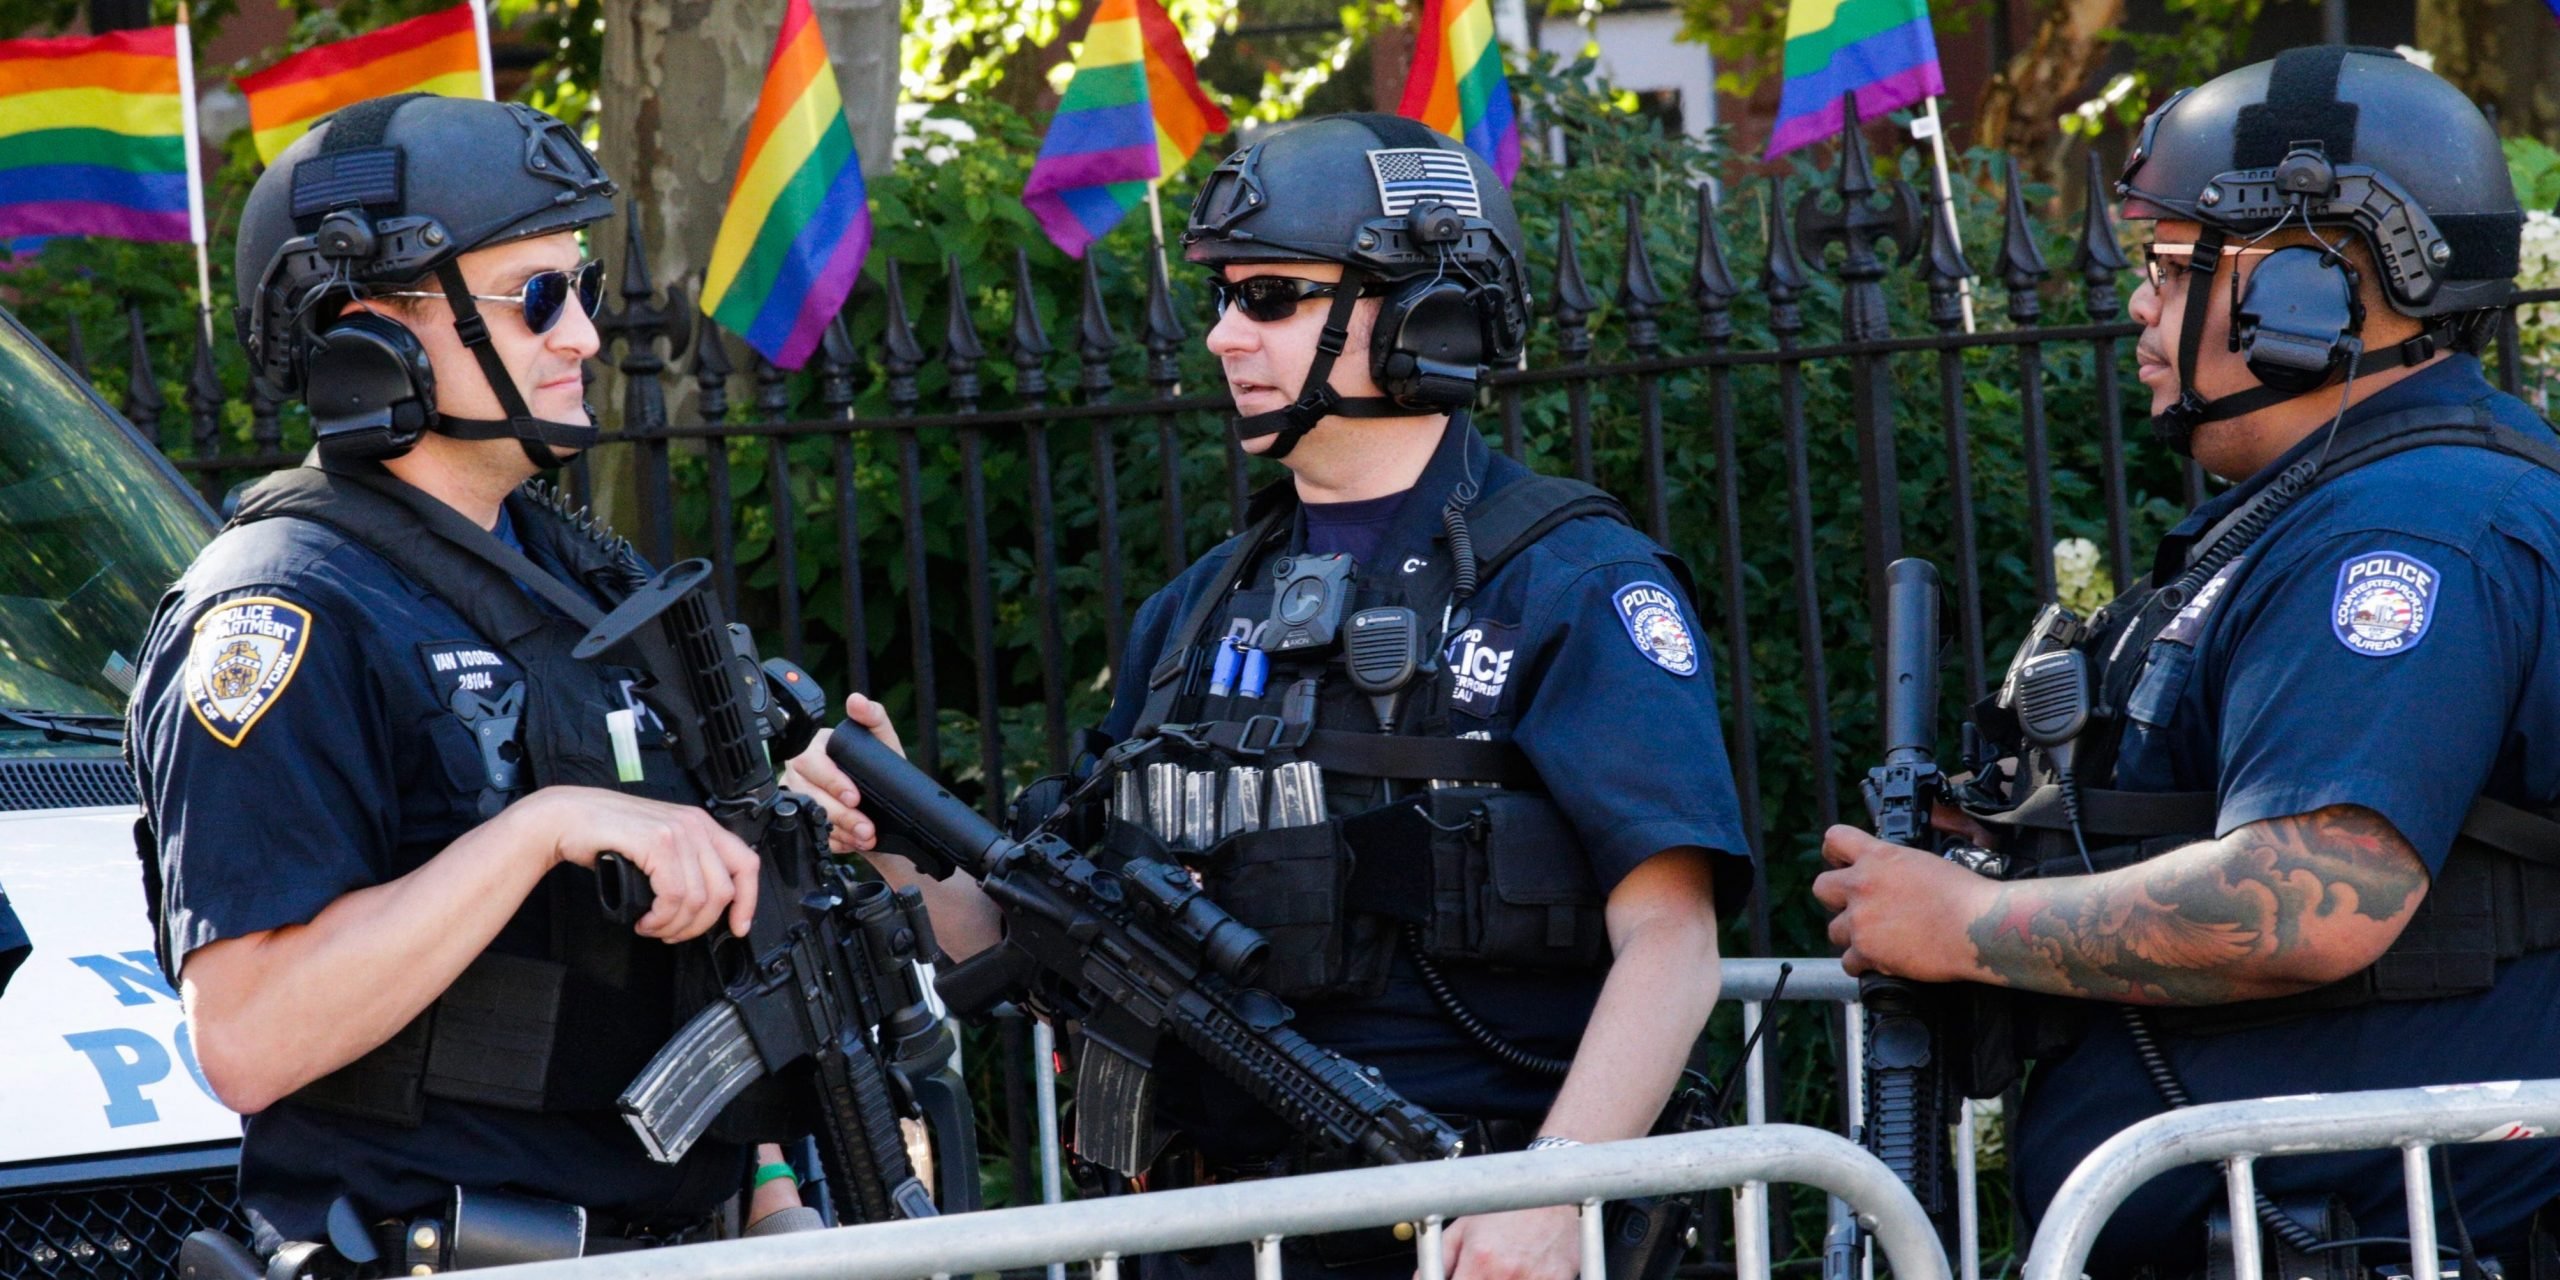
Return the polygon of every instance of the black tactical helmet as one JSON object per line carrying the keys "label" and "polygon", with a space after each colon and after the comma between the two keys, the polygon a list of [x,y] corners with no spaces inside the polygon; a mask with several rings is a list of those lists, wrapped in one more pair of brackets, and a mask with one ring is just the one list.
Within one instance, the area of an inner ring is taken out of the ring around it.
{"label": "black tactical helmet", "polygon": [[2312,225],[2351,229],[2371,248],[2393,310],[2420,319],[2498,306],[2506,300],[2519,267],[2522,214],[2497,135],[2477,106],[2453,85],[2390,50],[2341,46],[2298,48],[2179,93],[2149,117],[2117,187],[2128,218],[2194,220],[2232,235],[2256,235],[2304,214]]}
{"label": "black tactical helmet", "polygon": [[[472,250],[589,225],[612,215],[615,186],[576,134],[560,121],[522,104],[411,94],[368,100],[339,111],[286,149],[254,185],[241,215],[236,264],[241,299],[234,320],[256,373],[283,394],[310,398],[324,451],[336,441],[372,457],[395,456],[429,428],[465,438],[517,437],[538,464],[552,465],[547,445],[582,447],[594,441],[593,425],[535,421],[488,339],[454,260]],[[432,276],[454,307],[456,324],[510,417],[504,422],[471,422],[435,412],[432,376],[412,335],[391,320],[341,312],[351,299],[411,287]]]}
{"label": "black tactical helmet", "polygon": [[[1456,141],[1409,119],[1379,113],[1314,117],[1272,131],[1222,161],[1196,199],[1183,235],[1186,260],[1216,269],[1227,264],[1316,261],[1342,264],[1349,288],[1335,296],[1324,346],[1293,406],[1237,422],[1239,439],[1281,434],[1266,456],[1281,457],[1324,416],[1377,417],[1456,410],[1472,403],[1484,369],[1518,360],[1530,319],[1522,231],[1507,190],[1487,163]],[[1349,399],[1333,392],[1328,379],[1354,301],[1361,293],[1384,299],[1371,345],[1372,372],[1386,396]]]}
{"label": "black tactical helmet", "polygon": [[[2217,289],[2189,284],[2176,367],[2183,387],[2178,403],[2154,416],[2154,434],[2183,454],[2201,425],[2253,412],[2357,376],[2425,362],[2441,350],[2476,348],[2488,317],[2509,298],[2519,265],[2522,215],[2497,136],[2477,107],[2454,86],[2388,50],[2341,46],[2297,48],[2176,94],[2148,118],[2117,186],[2127,218],[2189,220],[2202,224],[2191,261],[2197,282],[2211,280],[2227,245],[2293,227],[2313,232],[2327,247],[2282,247],[2261,261],[2231,311],[2231,342],[2262,386],[2207,401],[2195,389],[2202,336]],[[2367,245],[2390,308],[2422,322],[2422,332],[2392,347],[2367,351],[2356,267],[2342,254],[2342,231]]]}

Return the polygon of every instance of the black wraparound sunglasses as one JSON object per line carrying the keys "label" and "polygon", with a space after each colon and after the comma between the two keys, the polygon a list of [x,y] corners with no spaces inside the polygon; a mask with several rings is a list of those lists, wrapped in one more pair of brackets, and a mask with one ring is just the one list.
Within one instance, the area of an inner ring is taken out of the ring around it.
{"label": "black wraparound sunglasses", "polygon": [[1262,275],[1233,281],[1213,276],[1210,285],[1216,311],[1222,316],[1231,305],[1240,307],[1247,317],[1260,323],[1271,323],[1287,319],[1296,313],[1301,304],[1312,299],[1336,297],[1342,291],[1343,285],[1281,275]]}
{"label": "black wraparound sunglasses", "polygon": [[[597,316],[604,285],[604,266],[590,259],[569,270],[542,270],[527,277],[519,293],[504,295],[469,294],[477,302],[514,305],[520,308],[528,331],[538,335],[548,332],[563,317],[568,299],[573,291],[583,312],[590,318]],[[387,297],[443,299],[447,295],[437,291],[402,291],[379,295]]]}

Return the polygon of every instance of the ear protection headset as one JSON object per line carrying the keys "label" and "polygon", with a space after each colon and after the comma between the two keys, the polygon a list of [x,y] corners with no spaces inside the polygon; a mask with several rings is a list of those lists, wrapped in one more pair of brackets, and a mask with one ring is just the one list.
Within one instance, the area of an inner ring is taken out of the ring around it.
{"label": "ear protection headset", "polygon": [[2293,395],[2308,394],[2342,373],[2351,359],[2361,354],[2360,332],[2366,314],[2358,299],[2359,273],[2332,247],[2297,246],[2280,249],[2260,261],[2232,312],[2231,349],[2244,354],[2248,370],[2264,386]]}
{"label": "ear protection headset", "polygon": [[423,433],[437,425],[433,369],[422,343],[406,325],[379,313],[354,309],[317,334],[305,356],[306,375],[305,398],[314,422],[316,446],[328,461],[375,461],[399,457],[414,448]]}
{"label": "ear protection headset", "polygon": [[1462,215],[1444,203],[1419,205],[1407,217],[1413,243],[1438,249],[1443,258],[1440,272],[1400,284],[1384,295],[1371,341],[1372,376],[1387,397],[1405,410],[1446,412],[1473,404],[1480,370],[1487,361],[1491,329],[1501,305],[1497,287],[1477,280],[1453,259],[1452,252],[1465,231]]}

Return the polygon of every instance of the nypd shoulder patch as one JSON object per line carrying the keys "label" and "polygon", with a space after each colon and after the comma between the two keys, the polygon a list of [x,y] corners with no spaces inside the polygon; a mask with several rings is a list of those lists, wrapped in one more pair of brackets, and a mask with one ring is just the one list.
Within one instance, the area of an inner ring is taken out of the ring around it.
{"label": "nypd shoulder patch", "polygon": [[1678,595],[1651,581],[1638,581],[1618,589],[1612,600],[1633,644],[1648,660],[1680,677],[1694,675],[1699,669],[1698,644],[1684,616]]}
{"label": "nypd shoulder patch", "polygon": [[257,721],[274,705],[296,673],[311,631],[311,614],[300,606],[273,597],[251,597],[230,601],[207,613],[197,624],[185,667],[184,693],[191,712],[208,733],[226,746],[237,747]]}
{"label": "nypd shoulder patch", "polygon": [[2439,575],[2432,566],[2406,553],[2377,551],[2350,557],[2340,565],[2331,616],[2333,633],[2346,648],[2360,655],[2378,657],[2398,654],[2418,645],[2432,625]]}

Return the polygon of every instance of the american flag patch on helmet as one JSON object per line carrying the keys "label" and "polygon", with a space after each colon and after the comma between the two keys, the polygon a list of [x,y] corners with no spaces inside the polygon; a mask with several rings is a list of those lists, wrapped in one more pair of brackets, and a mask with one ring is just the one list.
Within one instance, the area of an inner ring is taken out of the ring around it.
{"label": "american flag patch on helmet", "polygon": [[1378,187],[1383,214],[1401,215],[1424,203],[1445,203],[1464,216],[1482,217],[1482,201],[1468,157],[1464,153],[1433,148],[1377,149],[1367,153]]}

